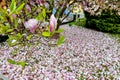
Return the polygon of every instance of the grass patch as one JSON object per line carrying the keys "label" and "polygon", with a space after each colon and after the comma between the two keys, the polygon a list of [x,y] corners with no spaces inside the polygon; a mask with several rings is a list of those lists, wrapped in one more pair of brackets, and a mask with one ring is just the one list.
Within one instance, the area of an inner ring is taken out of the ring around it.
{"label": "grass patch", "polygon": [[109,34],[111,38],[117,39],[117,40],[120,44],[120,34],[115,34],[107,33]]}
{"label": "grass patch", "polygon": [[86,22],[86,18],[78,18],[76,21],[69,23],[69,26],[75,25],[79,27],[85,27]]}

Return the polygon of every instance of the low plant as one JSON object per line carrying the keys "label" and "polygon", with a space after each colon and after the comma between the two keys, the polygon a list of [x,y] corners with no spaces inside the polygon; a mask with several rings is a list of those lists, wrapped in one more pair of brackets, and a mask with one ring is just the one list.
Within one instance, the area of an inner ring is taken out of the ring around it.
{"label": "low plant", "polygon": [[[24,1],[18,0],[19,1],[14,0],[8,1],[10,0],[6,1],[6,5],[3,6],[5,7],[0,7],[0,34],[5,34],[9,36],[9,39],[7,41],[10,47],[17,46],[15,45],[19,46],[12,52],[12,56],[13,55],[19,54],[18,53],[19,48],[28,46],[28,47],[32,45],[33,43],[37,46],[36,42],[30,43],[31,39],[36,36],[38,38],[44,36],[42,37],[50,38],[55,34],[59,34],[64,31],[62,30],[64,29],[60,29],[56,30],[55,29],[57,26],[57,20],[54,15],[55,14],[50,14],[49,13],[53,12],[51,10],[47,9],[48,8],[44,6],[43,7],[44,3],[40,3],[36,1],[31,2],[31,1],[27,0],[29,1],[23,0]],[[10,64],[14,64],[23,66],[24,67],[26,63],[25,61],[18,62],[10,59],[8,59],[8,61]],[[63,35],[60,37],[58,37],[58,40],[56,40],[55,46],[57,46],[63,43],[65,39]],[[48,14],[51,16],[49,20],[49,16],[46,14]],[[49,40],[48,43],[49,45]],[[41,43],[43,42],[38,42]]]}
{"label": "low plant", "polygon": [[79,27],[82,26],[80,27],[85,27],[86,23],[86,18],[78,18],[77,20],[69,23],[69,26],[75,25]]}

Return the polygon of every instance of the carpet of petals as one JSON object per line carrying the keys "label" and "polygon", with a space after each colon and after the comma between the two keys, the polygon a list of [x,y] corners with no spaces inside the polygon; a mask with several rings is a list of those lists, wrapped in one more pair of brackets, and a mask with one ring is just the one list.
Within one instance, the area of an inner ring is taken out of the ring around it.
{"label": "carpet of petals", "polygon": [[[65,30],[62,34],[66,35],[65,36],[65,43],[57,47],[51,47],[40,43],[38,46],[32,45],[30,47],[20,48],[18,54],[17,54],[13,56],[11,53],[17,46],[13,47],[8,47],[6,42],[4,46],[0,43],[0,73],[1,73],[9,78],[9,80],[82,80],[79,78],[84,78],[87,80],[101,80],[99,79],[103,80],[107,79],[112,80],[119,80],[120,78],[120,45],[117,41],[117,38],[111,38],[108,34],[81,27],[72,26],[70,27],[67,25],[62,25],[64,26],[60,26]],[[20,67],[22,66],[9,64],[6,59],[12,59],[16,61],[21,61],[23,60],[27,62],[27,64],[24,68]],[[47,40],[41,39],[42,42],[46,43]]]}

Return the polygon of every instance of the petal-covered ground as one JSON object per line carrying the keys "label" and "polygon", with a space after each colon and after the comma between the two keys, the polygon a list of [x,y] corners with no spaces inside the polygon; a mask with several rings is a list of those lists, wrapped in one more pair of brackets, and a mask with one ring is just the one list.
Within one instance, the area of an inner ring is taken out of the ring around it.
{"label": "petal-covered ground", "polygon": [[[42,41],[38,46],[34,45],[32,45],[28,48],[29,47],[20,48],[16,55],[11,54],[17,46],[13,47],[7,47],[7,44],[3,45],[1,43],[0,48],[0,71],[1,73],[9,78],[9,80],[83,80],[84,77],[87,80],[108,80],[119,80],[120,78],[120,44],[118,43],[116,38],[111,38],[108,34],[88,29],[80,27],[81,28],[79,28],[75,26],[70,27],[67,25],[62,25],[64,26],[60,26],[65,30],[62,34],[66,35],[65,36],[65,43],[57,47],[51,47],[44,44],[42,43],[47,43],[47,39],[43,38],[37,40]],[[22,66],[9,64],[6,59],[12,59],[16,61],[22,61],[22,60],[26,61],[27,65],[24,68],[20,67]]]}

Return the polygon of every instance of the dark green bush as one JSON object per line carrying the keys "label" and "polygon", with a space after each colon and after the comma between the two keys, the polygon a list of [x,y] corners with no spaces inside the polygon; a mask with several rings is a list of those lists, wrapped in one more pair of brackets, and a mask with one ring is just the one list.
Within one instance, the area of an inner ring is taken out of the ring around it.
{"label": "dark green bush", "polygon": [[69,26],[76,25],[79,27],[82,27],[80,26],[85,27],[86,23],[86,18],[78,18],[77,20],[70,23],[69,22]]}
{"label": "dark green bush", "polygon": [[85,27],[86,22],[86,18],[80,18],[76,21],[76,25],[79,26]]}
{"label": "dark green bush", "polygon": [[98,19],[100,20],[92,19],[91,18],[91,22],[90,20],[87,25],[90,27],[92,27],[92,28],[103,32],[114,33],[120,33],[120,24],[111,23],[107,23],[105,22],[107,21],[103,20]]}
{"label": "dark green bush", "polygon": [[86,22],[86,27],[90,28],[104,32],[111,33],[119,34],[120,32],[120,14],[119,16],[115,10],[110,11],[108,8],[108,10],[104,10],[100,16],[92,16],[88,13],[86,12],[85,14],[87,19]]}

